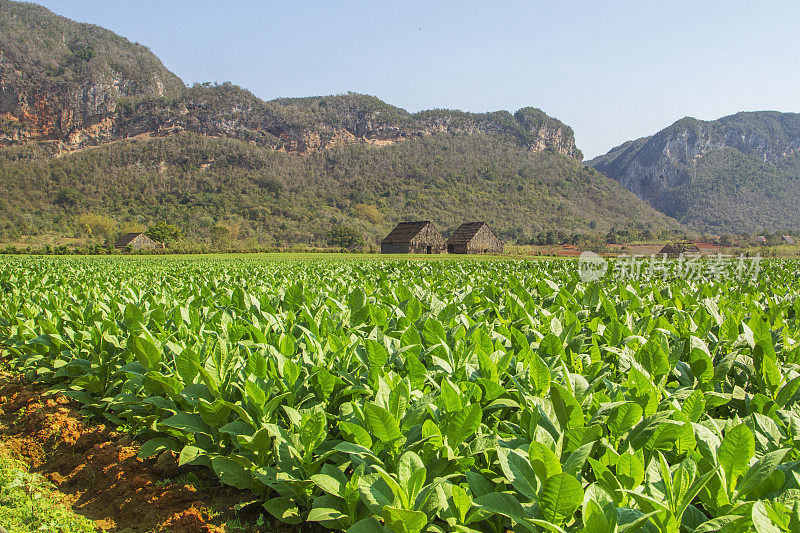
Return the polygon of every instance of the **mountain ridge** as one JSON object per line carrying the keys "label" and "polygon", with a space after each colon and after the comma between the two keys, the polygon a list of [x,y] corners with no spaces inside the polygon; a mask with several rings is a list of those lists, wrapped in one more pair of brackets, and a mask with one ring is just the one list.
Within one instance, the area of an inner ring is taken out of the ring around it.
{"label": "mountain ridge", "polygon": [[159,134],[185,131],[238,138],[280,150],[305,153],[343,142],[365,142],[379,145],[431,134],[468,134],[477,132],[503,135],[534,151],[552,149],[573,158],[582,159],[570,127],[533,107],[523,108],[512,114],[506,111],[475,113],[436,109],[413,114],[368,95],[353,93],[329,96],[264,100],[233,84],[197,84],[189,88],[148,49],[95,25],[71,21],[37,5],[0,0],[0,146],[29,141],[51,141],[55,154],[144,134]]}
{"label": "mountain ridge", "polygon": [[122,138],[150,131],[186,131],[237,138],[283,151],[306,153],[339,143],[358,142],[381,145],[427,135],[485,133],[505,136],[534,152],[549,149],[581,161],[582,154],[575,145],[574,132],[569,126],[533,107],[522,108],[513,114],[507,111],[479,113],[437,109],[412,113],[384,102],[376,97],[352,92],[339,95],[279,99],[264,101],[242,88],[229,83],[219,85],[197,84],[172,101],[150,98],[122,103],[123,108],[119,115],[119,131],[117,136]]}
{"label": "mountain ridge", "polygon": [[718,232],[750,232],[800,228],[796,199],[800,191],[800,114],[774,111],[746,111],[707,121],[685,117],[653,135],[624,143],[586,163],[608,175],[661,212],[695,228]]}

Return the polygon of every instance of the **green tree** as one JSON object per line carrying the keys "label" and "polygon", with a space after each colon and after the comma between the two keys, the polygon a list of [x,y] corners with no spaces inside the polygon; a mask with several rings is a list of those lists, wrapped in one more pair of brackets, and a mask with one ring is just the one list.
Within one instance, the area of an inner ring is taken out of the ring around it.
{"label": "green tree", "polygon": [[150,238],[157,242],[168,244],[182,239],[182,235],[181,231],[176,225],[168,224],[164,221],[160,221],[149,227],[145,234]]}
{"label": "green tree", "polygon": [[108,240],[116,233],[117,227],[117,223],[110,217],[104,215],[91,213],[84,213],[75,218],[80,231],[85,235],[89,237],[93,237]]}
{"label": "green tree", "polygon": [[55,202],[65,208],[71,208],[76,206],[80,202],[82,195],[75,189],[71,187],[68,187],[61,190],[57,195],[55,199]]}
{"label": "green tree", "polygon": [[227,241],[230,235],[230,231],[227,227],[220,225],[214,225],[209,231],[210,237],[212,242],[216,247],[220,247],[224,243]]}
{"label": "green tree", "polygon": [[341,225],[334,225],[326,234],[326,240],[329,246],[336,246],[344,248],[356,248],[364,245],[364,240],[363,235],[353,228]]}

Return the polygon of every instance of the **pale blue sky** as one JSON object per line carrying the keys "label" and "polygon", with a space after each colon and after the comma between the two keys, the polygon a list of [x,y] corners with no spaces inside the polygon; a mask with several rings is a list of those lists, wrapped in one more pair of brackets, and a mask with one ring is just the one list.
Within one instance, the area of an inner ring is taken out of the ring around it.
{"label": "pale blue sky", "polygon": [[422,1],[383,2],[369,1],[143,0],[39,0],[41,4],[68,18],[100,25],[151,48],[184,82],[231,81],[264,98],[332,94],[353,91],[371,94],[410,111],[433,108],[453,108],[477,112],[535,106],[575,128],[578,146],[591,158],[625,141],[652,133],[687,115],[707,120],[743,110],[800,111],[800,2],[688,1],[651,2],[646,0],[554,2]]}

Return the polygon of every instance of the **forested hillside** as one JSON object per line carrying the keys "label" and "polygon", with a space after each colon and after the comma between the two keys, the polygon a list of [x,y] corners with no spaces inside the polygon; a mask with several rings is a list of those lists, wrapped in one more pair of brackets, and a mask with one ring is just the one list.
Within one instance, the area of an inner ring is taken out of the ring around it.
{"label": "forested hillside", "polygon": [[673,221],[657,213],[602,174],[552,151],[533,152],[485,134],[431,136],[383,147],[357,144],[340,145],[305,157],[264,148],[236,140],[183,133],[162,137],[123,141],[52,158],[32,145],[0,150],[0,186],[11,193],[0,200],[3,238],[8,239],[22,234],[52,231],[57,228],[80,233],[80,216],[85,214],[106,215],[122,226],[165,219],[179,225],[190,239],[210,239],[221,233],[224,238],[257,239],[261,244],[318,243],[332,226],[343,225],[359,230],[372,245],[399,220],[430,219],[445,231],[468,219],[486,219],[507,242],[527,242],[541,231],[557,229],[567,233],[604,233],[614,226],[634,232],[650,231],[654,234],[680,227]]}

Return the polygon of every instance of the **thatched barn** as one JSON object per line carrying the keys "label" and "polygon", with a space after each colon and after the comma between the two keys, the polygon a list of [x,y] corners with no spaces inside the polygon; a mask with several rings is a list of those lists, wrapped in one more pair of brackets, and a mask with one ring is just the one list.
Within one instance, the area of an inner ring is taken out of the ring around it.
{"label": "thatched barn", "polygon": [[698,246],[693,243],[671,243],[664,246],[659,253],[661,255],[666,255],[671,258],[676,258],[683,254],[683,255],[690,254],[700,254],[701,252]]}
{"label": "thatched barn", "polygon": [[464,254],[497,253],[503,253],[503,244],[500,240],[485,222],[472,222],[462,224],[450,237],[447,242],[447,253]]}
{"label": "thatched barn", "polygon": [[444,253],[446,246],[446,242],[444,238],[430,221],[400,222],[381,242],[381,253],[400,253],[433,254]]}
{"label": "thatched barn", "polygon": [[785,235],[787,236],[782,236],[782,239],[785,244],[790,245],[795,245],[795,239],[791,236]]}
{"label": "thatched barn", "polygon": [[133,250],[149,250],[163,247],[163,245],[151,239],[143,233],[126,233],[119,238],[114,244],[115,248],[121,250],[129,247]]}

